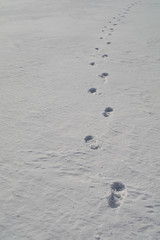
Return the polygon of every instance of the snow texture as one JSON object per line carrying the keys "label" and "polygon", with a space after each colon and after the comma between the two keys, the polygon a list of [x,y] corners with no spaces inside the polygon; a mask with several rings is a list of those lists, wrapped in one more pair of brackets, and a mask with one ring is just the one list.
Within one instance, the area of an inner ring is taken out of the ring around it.
{"label": "snow texture", "polygon": [[0,138],[0,240],[160,240],[160,145],[160,57],[159,53],[160,45],[160,0],[72,0],[0,0]]}

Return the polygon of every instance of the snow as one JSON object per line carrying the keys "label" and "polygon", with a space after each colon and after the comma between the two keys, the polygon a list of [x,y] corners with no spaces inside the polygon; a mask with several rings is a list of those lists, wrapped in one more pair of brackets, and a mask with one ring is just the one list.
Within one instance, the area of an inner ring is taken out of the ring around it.
{"label": "snow", "polygon": [[[68,240],[113,240],[117,239],[146,240],[160,239],[160,187],[159,159],[160,153],[160,88],[159,84],[160,66],[159,48],[160,44],[159,16],[160,6],[159,0],[80,0],[44,0],[13,0],[0,0],[0,81],[1,85],[0,92],[0,178],[1,182],[0,193],[1,212],[0,217],[0,239],[7,240]],[[117,180],[126,186],[121,191],[111,188]],[[97,89],[93,93],[89,89]],[[112,109],[109,113],[106,109]],[[112,205],[108,199],[112,199]]]}

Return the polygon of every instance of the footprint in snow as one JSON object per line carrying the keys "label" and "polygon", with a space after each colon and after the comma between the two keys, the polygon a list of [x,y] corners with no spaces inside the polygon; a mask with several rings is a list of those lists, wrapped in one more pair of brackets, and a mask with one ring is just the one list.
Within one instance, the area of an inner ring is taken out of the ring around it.
{"label": "footprint in snow", "polygon": [[127,195],[127,192],[124,184],[120,182],[116,181],[118,182],[113,182],[113,184],[111,186],[111,194],[108,198],[108,203],[111,208],[116,208],[120,206],[124,200]]}
{"label": "footprint in snow", "polygon": [[91,62],[90,65],[93,66],[95,65],[95,62]]}
{"label": "footprint in snow", "polygon": [[107,58],[108,56],[109,55],[105,54],[101,56],[104,58]]}
{"label": "footprint in snow", "polygon": [[109,107],[105,108],[105,109],[103,113],[104,118],[105,117],[109,117],[110,113],[113,112],[113,108]]}
{"label": "footprint in snow", "polygon": [[97,89],[95,88],[90,88],[88,91],[88,92],[94,94],[92,93],[96,93]]}
{"label": "footprint in snow", "polygon": [[110,40],[109,42],[105,43],[109,45],[110,44],[111,44]]}
{"label": "footprint in snow", "polygon": [[103,73],[99,75],[99,77],[104,78],[105,78],[110,74],[106,73]]}
{"label": "footprint in snow", "polygon": [[98,145],[96,140],[95,139],[92,135],[87,135],[84,139],[85,143],[89,146],[90,149],[94,150],[98,150],[100,146]]}
{"label": "footprint in snow", "polygon": [[100,48],[96,48],[94,49],[98,51],[99,49]]}

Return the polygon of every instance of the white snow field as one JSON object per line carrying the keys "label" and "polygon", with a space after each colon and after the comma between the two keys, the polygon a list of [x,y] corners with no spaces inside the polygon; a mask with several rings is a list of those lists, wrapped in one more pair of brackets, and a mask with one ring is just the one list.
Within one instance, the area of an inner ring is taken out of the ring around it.
{"label": "white snow field", "polygon": [[160,56],[160,0],[31,0],[0,0],[0,7],[0,240],[160,240],[160,235]]}

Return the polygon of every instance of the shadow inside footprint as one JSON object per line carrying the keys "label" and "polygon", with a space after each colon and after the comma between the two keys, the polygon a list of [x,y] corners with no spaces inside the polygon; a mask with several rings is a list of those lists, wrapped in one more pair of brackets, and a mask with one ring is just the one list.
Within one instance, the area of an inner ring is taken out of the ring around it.
{"label": "shadow inside footprint", "polygon": [[89,135],[84,138],[85,142],[89,142],[89,141],[93,140],[93,136],[91,135]]}
{"label": "shadow inside footprint", "polygon": [[106,73],[103,73],[99,75],[99,77],[104,78],[105,78],[110,74]]}
{"label": "shadow inside footprint", "polygon": [[113,108],[109,107],[108,107],[104,110],[103,115],[105,117],[109,117],[109,115],[112,111],[113,113]]}
{"label": "shadow inside footprint", "polygon": [[101,56],[104,58],[109,57],[107,56],[109,55],[105,54]]}
{"label": "shadow inside footprint", "polygon": [[112,186],[111,184],[111,189],[114,191],[119,191],[117,192],[124,190],[125,189],[125,185],[123,183],[119,182],[113,182]]}
{"label": "shadow inside footprint", "polygon": [[115,208],[119,207],[125,198],[127,194],[125,187],[125,185],[123,183],[119,182],[113,182],[113,184],[111,186],[111,194],[108,198],[108,201],[109,205],[111,208]]}
{"label": "shadow inside footprint", "polygon": [[94,93],[98,90],[95,88],[91,88],[88,90],[89,91],[87,92]]}

